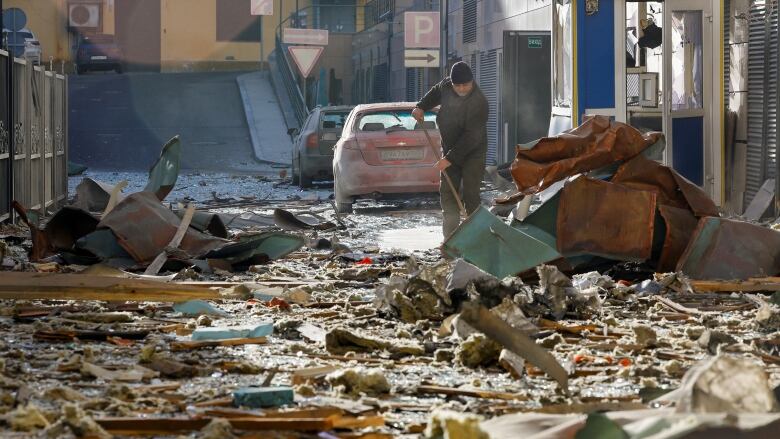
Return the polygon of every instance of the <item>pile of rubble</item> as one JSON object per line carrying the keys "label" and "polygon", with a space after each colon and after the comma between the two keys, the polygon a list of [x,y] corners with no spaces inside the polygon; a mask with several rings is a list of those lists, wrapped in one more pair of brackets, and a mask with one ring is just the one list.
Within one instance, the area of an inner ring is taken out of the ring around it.
{"label": "pile of rubble", "polygon": [[17,206],[30,228],[0,227],[0,354],[0,421],[4,436],[85,437],[122,436],[388,438],[392,437],[471,438],[557,437],[695,437],[706,434],[766,437],[780,426],[777,397],[780,388],[780,282],[771,276],[780,274],[778,232],[762,226],[723,218],[703,192],[672,170],[646,158],[662,147],[663,138],[597,117],[569,133],[520,150],[512,171],[522,195],[539,197],[538,207],[527,215],[520,207],[505,221],[482,209],[470,217],[444,245],[452,260],[442,260],[437,252],[383,253],[373,245],[349,248],[341,243],[373,226],[301,206],[296,214],[289,201],[260,212],[227,213],[191,205],[166,206],[163,201],[176,182],[178,140],[166,144],[145,191],[123,196],[120,187],[86,179],[77,191],[75,203],[58,211],[40,231],[32,214]]}

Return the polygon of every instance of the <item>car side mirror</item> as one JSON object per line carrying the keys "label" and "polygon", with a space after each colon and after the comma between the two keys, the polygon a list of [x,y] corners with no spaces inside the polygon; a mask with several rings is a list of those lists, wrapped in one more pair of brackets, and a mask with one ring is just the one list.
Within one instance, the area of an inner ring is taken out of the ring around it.
{"label": "car side mirror", "polygon": [[299,131],[298,128],[289,128],[287,131],[287,133],[288,135],[293,136],[297,135]]}

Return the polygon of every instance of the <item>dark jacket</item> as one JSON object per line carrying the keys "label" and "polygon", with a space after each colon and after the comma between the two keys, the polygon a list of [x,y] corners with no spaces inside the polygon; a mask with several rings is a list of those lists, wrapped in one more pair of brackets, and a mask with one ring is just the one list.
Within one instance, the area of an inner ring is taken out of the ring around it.
{"label": "dark jacket", "polygon": [[487,134],[486,125],[488,117],[488,102],[476,83],[471,93],[467,96],[461,97],[453,90],[451,79],[447,78],[433,86],[417,105],[421,110],[428,111],[440,105],[437,120],[442,140],[444,156],[452,163],[461,167],[468,158],[484,157],[487,151]]}

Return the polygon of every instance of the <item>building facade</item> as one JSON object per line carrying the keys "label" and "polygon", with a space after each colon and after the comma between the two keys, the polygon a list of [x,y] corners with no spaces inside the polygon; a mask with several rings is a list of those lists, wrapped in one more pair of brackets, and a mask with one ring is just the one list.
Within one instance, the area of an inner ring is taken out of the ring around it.
{"label": "building facade", "polygon": [[282,21],[301,11],[298,21],[304,28],[313,17],[311,0],[274,0],[274,15],[261,17],[250,15],[250,0],[4,0],[4,8],[21,8],[28,17],[28,26],[40,41],[43,51],[43,59],[47,61],[52,57],[55,62],[72,63],[80,36],[95,34],[113,35],[121,48],[128,70],[161,71],[182,71],[256,68],[261,60],[266,61],[275,46],[275,37]]}

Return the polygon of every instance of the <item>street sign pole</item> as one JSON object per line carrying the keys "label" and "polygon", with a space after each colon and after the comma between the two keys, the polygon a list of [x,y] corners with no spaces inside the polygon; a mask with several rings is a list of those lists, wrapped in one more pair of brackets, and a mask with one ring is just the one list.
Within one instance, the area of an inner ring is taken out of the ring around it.
{"label": "street sign pole", "polygon": [[260,14],[259,18],[260,36],[259,34],[260,46],[260,70],[263,71],[264,69],[264,52],[263,23],[263,16],[261,15]]}

